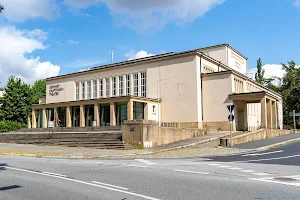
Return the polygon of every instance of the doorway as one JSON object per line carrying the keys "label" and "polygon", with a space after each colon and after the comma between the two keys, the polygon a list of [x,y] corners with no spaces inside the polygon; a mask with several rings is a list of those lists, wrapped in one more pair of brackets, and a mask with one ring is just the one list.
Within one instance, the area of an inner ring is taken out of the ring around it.
{"label": "doorway", "polygon": [[101,104],[100,107],[101,113],[100,122],[100,126],[110,126],[110,104]]}
{"label": "doorway", "polygon": [[72,127],[79,127],[80,125],[80,106],[73,106],[72,109]]}
{"label": "doorway", "polygon": [[117,126],[121,126],[122,125],[124,120],[127,120],[127,103],[117,103]]}
{"label": "doorway", "polygon": [[245,118],[244,114],[244,110],[243,109],[239,109],[238,112],[238,128],[237,126],[239,132],[240,131],[245,131],[245,121],[244,116]]}

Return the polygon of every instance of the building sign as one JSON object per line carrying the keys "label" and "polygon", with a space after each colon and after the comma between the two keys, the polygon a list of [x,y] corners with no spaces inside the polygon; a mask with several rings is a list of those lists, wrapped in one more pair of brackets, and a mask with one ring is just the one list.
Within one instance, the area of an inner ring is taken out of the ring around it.
{"label": "building sign", "polygon": [[64,90],[64,88],[62,88],[60,84],[55,84],[57,85],[50,85],[49,88],[49,96],[59,96],[60,92]]}

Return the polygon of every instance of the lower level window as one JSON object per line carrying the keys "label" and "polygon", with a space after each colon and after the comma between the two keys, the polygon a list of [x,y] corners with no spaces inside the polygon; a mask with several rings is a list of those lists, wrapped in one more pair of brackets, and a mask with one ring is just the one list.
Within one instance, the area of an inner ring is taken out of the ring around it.
{"label": "lower level window", "polygon": [[133,102],[133,116],[134,120],[143,120],[144,118],[144,108],[145,104],[140,102]]}

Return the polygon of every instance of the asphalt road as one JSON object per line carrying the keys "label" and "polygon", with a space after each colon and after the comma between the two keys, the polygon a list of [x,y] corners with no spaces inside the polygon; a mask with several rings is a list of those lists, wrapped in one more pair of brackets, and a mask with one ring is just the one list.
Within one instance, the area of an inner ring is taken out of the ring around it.
{"label": "asphalt road", "polygon": [[[211,161],[230,162],[239,162],[254,163],[267,164],[288,165],[300,166],[300,142],[296,142],[292,143],[265,151],[255,152],[244,154],[225,156],[220,156],[210,157]],[[300,170],[299,173],[300,175]]]}
{"label": "asphalt road", "polygon": [[2,166],[0,172],[0,199],[8,200],[13,199],[31,200],[38,199],[102,199],[124,200],[135,199],[148,199],[152,200],[161,199],[179,200],[210,199],[241,199],[245,200],[250,199],[300,199],[300,166],[285,166],[274,164],[245,163],[233,162],[215,162],[212,160],[203,159],[199,158],[195,159],[160,159],[146,160],[142,159],[132,160],[67,160],[21,157],[0,156],[0,165]]}

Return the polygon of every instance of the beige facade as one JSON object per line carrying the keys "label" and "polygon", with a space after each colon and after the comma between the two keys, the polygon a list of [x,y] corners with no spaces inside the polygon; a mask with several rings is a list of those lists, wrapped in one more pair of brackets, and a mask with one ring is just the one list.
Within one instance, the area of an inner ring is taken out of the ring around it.
{"label": "beige facade", "polygon": [[[168,53],[150,57],[92,68],[91,70],[49,78],[47,80],[47,91],[46,98],[37,105],[33,105],[33,110],[27,127],[47,127],[49,122],[54,122],[55,126],[59,125],[68,127],[77,126],[83,127],[92,125],[101,126],[120,126],[124,120],[136,120],[141,119],[153,121],[164,127],[171,126],[191,128],[216,127],[223,130],[229,129],[227,104],[235,104],[236,108],[234,112],[235,118],[234,125],[236,130],[255,130],[261,127],[276,128],[282,128],[282,101],[279,95],[256,83],[245,75],[247,63],[247,58],[228,45],[224,44],[180,53]],[[247,94],[254,94],[250,97],[256,99],[248,99]]]}

